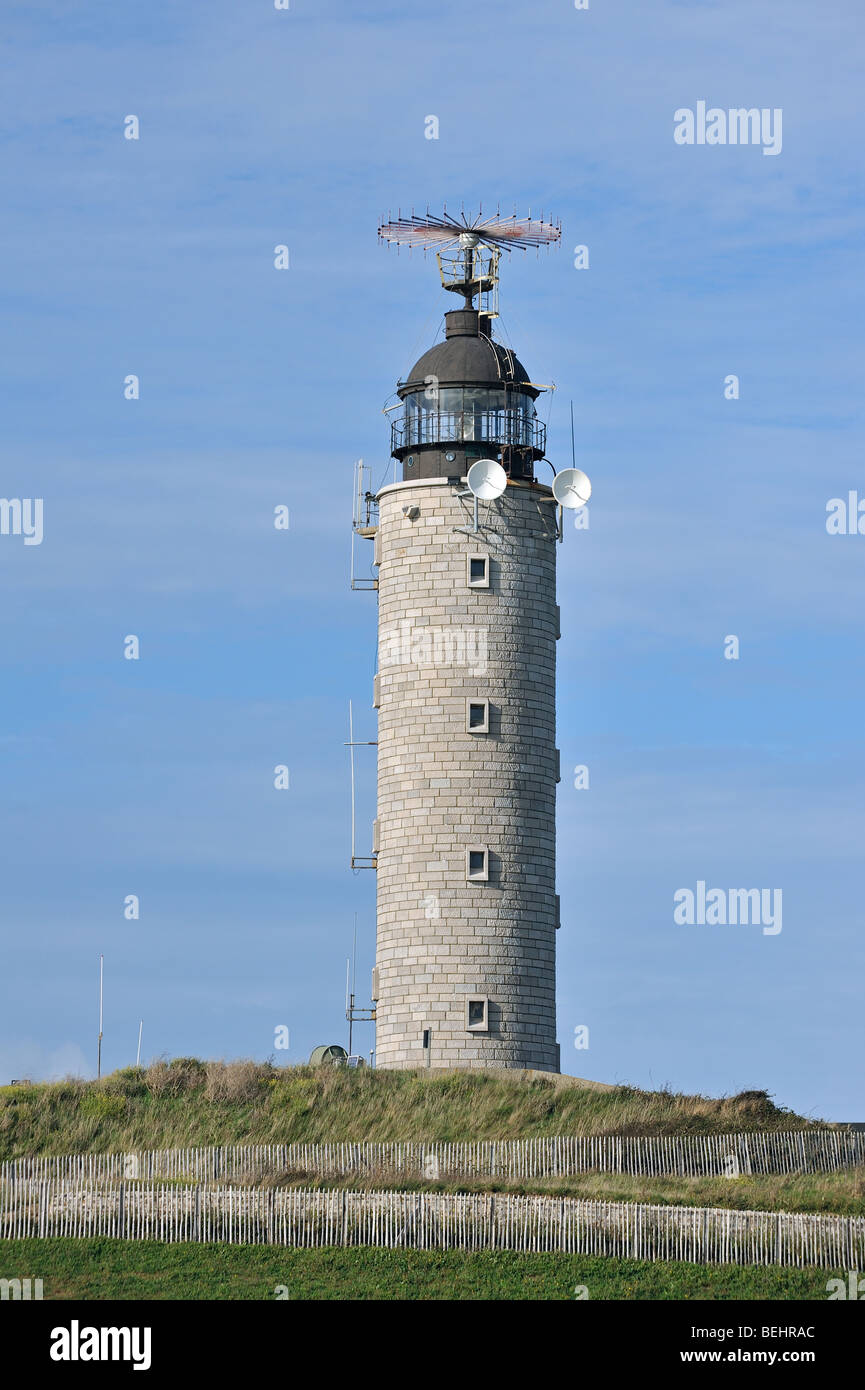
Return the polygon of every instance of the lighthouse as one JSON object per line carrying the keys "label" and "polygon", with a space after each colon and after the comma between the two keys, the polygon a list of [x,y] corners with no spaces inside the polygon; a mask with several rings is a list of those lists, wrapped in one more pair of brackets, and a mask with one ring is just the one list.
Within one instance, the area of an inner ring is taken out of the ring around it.
{"label": "lighthouse", "polygon": [[[378,601],[378,657],[373,700],[378,719],[377,816],[372,837],[377,886],[375,970],[376,1065],[383,1068],[560,1070],[555,1004],[556,936],[561,921],[556,885],[555,804],[560,771],[556,739],[556,648],[560,635],[555,565],[562,515],[549,481],[537,476],[547,445],[536,405],[541,391],[517,355],[495,338],[499,260],[511,223],[492,222],[454,231],[438,256],[442,287],[464,301],[444,314],[444,339],[426,351],[399,385],[390,441],[398,477],[378,490],[374,548]],[[559,236],[550,223],[514,223],[544,241]],[[406,220],[381,229],[389,234],[408,225]]]}

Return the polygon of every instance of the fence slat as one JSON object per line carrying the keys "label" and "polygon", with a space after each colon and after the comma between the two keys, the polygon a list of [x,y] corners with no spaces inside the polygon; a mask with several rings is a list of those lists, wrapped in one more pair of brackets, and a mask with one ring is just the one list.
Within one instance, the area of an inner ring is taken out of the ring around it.
{"label": "fence slat", "polygon": [[112,1182],[126,1178],[187,1180],[191,1183],[256,1179],[298,1169],[330,1178],[358,1172],[367,1176],[548,1178],[575,1176],[590,1171],[651,1175],[726,1176],[836,1171],[865,1164],[865,1133],[854,1131],[793,1131],[749,1134],[627,1137],[611,1135],[469,1143],[292,1144],[143,1151],[131,1154],[87,1154],[17,1158],[0,1162],[0,1181],[26,1180]]}

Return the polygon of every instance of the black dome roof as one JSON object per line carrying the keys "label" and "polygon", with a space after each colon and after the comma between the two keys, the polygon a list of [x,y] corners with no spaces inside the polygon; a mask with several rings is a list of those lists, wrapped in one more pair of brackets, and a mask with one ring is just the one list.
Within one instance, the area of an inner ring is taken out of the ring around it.
{"label": "black dome roof", "polygon": [[[477,310],[465,309],[446,312],[446,339],[425,352],[411,370],[406,381],[399,385],[398,394],[401,398],[427,384],[427,378],[434,376],[441,387],[458,386],[463,384],[493,386],[503,383],[527,383],[529,379],[526,369],[514,353],[488,336],[489,319],[485,317],[482,324]],[[537,397],[538,391],[526,385],[526,394]]]}

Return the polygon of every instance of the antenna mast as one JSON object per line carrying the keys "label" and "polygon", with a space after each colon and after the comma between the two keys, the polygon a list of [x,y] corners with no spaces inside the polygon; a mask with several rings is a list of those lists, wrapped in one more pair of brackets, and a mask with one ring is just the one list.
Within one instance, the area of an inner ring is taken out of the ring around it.
{"label": "antenna mast", "polygon": [[351,869],[370,868],[376,869],[377,863],[375,854],[367,857],[356,855],[356,842],[355,781],[354,748],[358,746],[377,746],[377,740],[355,741],[353,737],[353,716],[352,701],[349,700],[349,740],[347,744],[350,750],[351,821],[351,846],[350,865]]}
{"label": "antenna mast", "polygon": [[346,1019],[349,1025],[349,1045],[348,1049],[349,1057],[353,1056],[352,1048],[353,1040],[353,1022],[358,1021],[376,1021],[376,1010],[374,1005],[368,1009],[355,1007],[356,967],[357,927],[357,913],[355,913],[354,920],[353,951],[351,962],[347,957],[346,966]]}
{"label": "antenna mast", "polygon": [[377,529],[377,503],[373,494],[365,489],[365,475],[372,472],[360,458],[355,462],[354,471],[353,504],[350,570],[350,585],[353,590],[377,590],[377,581],[372,575],[359,575],[355,573],[355,536],[373,540]]}
{"label": "antenna mast", "polygon": [[104,957],[100,953],[99,962],[99,1026],[97,1044],[97,1079],[101,1079],[101,1055],[103,1032],[103,963]]}

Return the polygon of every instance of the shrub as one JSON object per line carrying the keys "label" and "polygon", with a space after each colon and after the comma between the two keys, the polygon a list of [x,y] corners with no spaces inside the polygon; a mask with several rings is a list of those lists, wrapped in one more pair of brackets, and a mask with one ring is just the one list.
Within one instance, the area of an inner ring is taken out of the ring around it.
{"label": "shrub", "polygon": [[143,1069],[132,1067],[127,1067],[110,1074],[99,1084],[108,1092],[127,1097],[135,1097],[143,1095],[146,1091]]}
{"label": "shrub", "polygon": [[320,1096],[320,1087],[313,1078],[298,1078],[298,1079],[275,1084],[271,1093],[270,1104],[271,1109],[276,1112],[286,1112],[299,1115],[307,1113],[313,1109]]}
{"label": "shrub", "polygon": [[150,1064],[144,1072],[144,1081],[147,1091],[155,1098],[161,1097],[167,1093],[171,1079],[171,1073],[166,1061],[161,1059]]}
{"label": "shrub", "polygon": [[777,1117],[780,1113],[767,1090],[751,1090],[740,1092],[732,1098],[731,1103],[740,1113],[754,1119],[763,1118],[768,1119]]}
{"label": "shrub", "polygon": [[222,1062],[211,1062],[206,1064],[205,1096],[207,1100],[235,1102],[252,1100],[262,1093],[263,1087],[270,1080],[271,1068],[266,1064],[262,1065],[250,1060],[244,1060],[226,1064]]}
{"label": "shrub", "polygon": [[162,1058],[151,1063],[143,1074],[145,1088],[155,1097],[164,1096],[179,1096],[201,1088],[205,1081],[207,1070],[207,1065],[194,1058],[176,1058],[169,1061]]}
{"label": "shrub", "polygon": [[83,1114],[100,1120],[119,1119],[125,1117],[127,1110],[126,1098],[122,1095],[114,1094],[109,1091],[101,1089],[94,1089],[85,1094],[81,1102],[81,1110]]}

